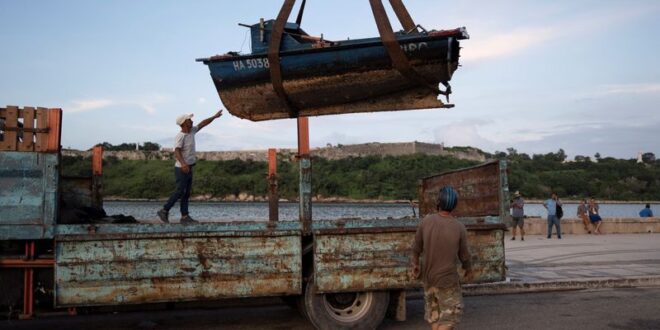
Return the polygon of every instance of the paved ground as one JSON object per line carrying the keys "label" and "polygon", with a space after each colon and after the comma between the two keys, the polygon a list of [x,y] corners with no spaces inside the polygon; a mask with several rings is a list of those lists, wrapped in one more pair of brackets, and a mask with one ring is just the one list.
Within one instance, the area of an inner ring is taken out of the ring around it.
{"label": "paved ground", "polygon": [[[628,329],[633,330],[660,329],[660,288],[631,288],[580,291],[465,297],[466,307],[463,320],[458,329],[518,330],[541,329],[573,330]],[[273,306],[232,308],[217,310],[205,309],[122,313],[116,314],[86,315],[74,317],[63,316],[29,321],[0,321],[0,329],[58,330],[91,329],[95,330],[118,329],[187,329],[194,330],[223,329],[234,330],[257,329],[299,330],[313,328],[296,311],[282,305]],[[386,320],[379,329],[391,330],[428,330],[429,326],[423,319],[424,306],[422,300],[408,300],[408,320],[404,322]]]}
{"label": "paved ground", "polygon": [[573,280],[582,279],[615,278],[660,276],[660,234],[614,234],[610,235],[563,235],[562,239],[558,239],[554,236],[550,239],[537,235],[525,237],[525,241],[516,240],[511,242],[510,236],[505,237],[505,244],[506,262],[508,269],[508,276],[512,282],[525,282],[530,283],[542,281]]}

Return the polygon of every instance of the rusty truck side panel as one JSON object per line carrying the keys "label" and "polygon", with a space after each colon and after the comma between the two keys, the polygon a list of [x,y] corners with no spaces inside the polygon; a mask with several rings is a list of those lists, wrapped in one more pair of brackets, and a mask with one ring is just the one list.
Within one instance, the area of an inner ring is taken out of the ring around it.
{"label": "rusty truck side panel", "polygon": [[[325,225],[326,229],[316,230],[314,251],[315,281],[318,292],[381,290],[420,287],[421,283],[410,276],[411,252],[416,230],[419,223],[418,218],[409,220],[378,220],[380,227],[368,228],[369,222],[363,223],[363,227],[359,227],[359,221],[355,221],[355,227],[331,229],[330,221]],[[490,224],[467,225],[468,245],[471,254],[474,279],[472,283],[481,283],[501,281],[505,280],[505,267],[503,237],[504,225]]]}
{"label": "rusty truck side panel", "polygon": [[[416,287],[422,285],[419,281],[410,277],[409,270],[415,233],[421,219],[403,219],[315,221],[313,231],[315,238],[314,250],[315,284],[319,292],[379,290]],[[453,171],[423,179],[420,185],[420,214],[423,216],[435,211],[435,199],[439,188],[445,185],[452,185],[459,193],[459,203],[454,215],[465,225],[468,233],[468,246],[471,253],[474,279],[473,283],[480,283],[501,281],[505,279],[504,220],[508,215],[508,186],[505,162],[494,161],[467,169]]]}
{"label": "rusty truck side panel", "polygon": [[185,301],[241,297],[270,296],[300,294],[302,290],[301,266],[301,237],[298,223],[282,223],[277,224],[280,228],[270,228],[264,223],[241,224],[157,225],[142,225],[124,226],[118,225],[96,226],[90,234],[88,225],[57,226],[60,231],[56,237],[55,294],[57,307],[129,304],[176,301]]}
{"label": "rusty truck side panel", "polygon": [[410,278],[409,272],[411,239],[414,235],[418,221],[411,219],[405,220],[349,221],[347,228],[333,228],[333,221],[313,224],[317,227],[314,232],[314,282],[319,292],[359,291],[381,290],[393,288],[402,288],[414,286],[414,279]]}

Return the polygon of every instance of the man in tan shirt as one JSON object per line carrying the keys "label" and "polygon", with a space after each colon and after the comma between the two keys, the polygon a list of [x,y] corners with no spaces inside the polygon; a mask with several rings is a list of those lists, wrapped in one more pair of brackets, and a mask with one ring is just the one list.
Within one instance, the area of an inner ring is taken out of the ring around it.
{"label": "man in tan shirt", "polygon": [[412,268],[413,276],[420,277],[420,256],[423,252],[423,258],[421,274],[425,292],[425,319],[430,323],[433,330],[444,329],[453,329],[460,321],[463,310],[463,302],[459,276],[456,266],[457,258],[461,261],[465,276],[468,280],[472,277],[470,259],[470,254],[467,247],[466,230],[464,225],[456,220],[451,214],[458,201],[458,195],[452,187],[446,186],[439,191],[437,202],[438,212],[427,216],[422,220],[416,233],[415,240],[413,245]]}

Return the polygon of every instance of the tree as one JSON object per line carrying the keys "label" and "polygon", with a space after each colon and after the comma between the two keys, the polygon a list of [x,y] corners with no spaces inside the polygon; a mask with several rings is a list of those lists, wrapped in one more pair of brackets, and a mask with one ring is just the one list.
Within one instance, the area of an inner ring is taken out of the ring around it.
{"label": "tree", "polygon": [[647,163],[645,164],[650,164],[655,162],[656,158],[654,154],[655,153],[649,152],[642,154],[642,162]]}
{"label": "tree", "polygon": [[142,147],[142,150],[149,151],[156,151],[160,150],[161,147],[160,144],[151,142],[145,142]]}
{"label": "tree", "polygon": [[562,162],[566,160],[567,156],[564,150],[560,148],[557,153],[557,159]]}

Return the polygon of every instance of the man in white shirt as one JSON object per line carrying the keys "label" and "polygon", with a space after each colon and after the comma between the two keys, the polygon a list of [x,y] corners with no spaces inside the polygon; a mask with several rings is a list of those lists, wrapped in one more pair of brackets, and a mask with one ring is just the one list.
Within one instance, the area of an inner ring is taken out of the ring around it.
{"label": "man in white shirt", "polygon": [[176,124],[180,126],[181,130],[175,138],[175,149],[174,153],[176,158],[175,167],[176,189],[172,194],[162,209],[157,212],[160,219],[165,223],[169,223],[169,211],[180,198],[181,223],[196,223],[197,221],[191,218],[188,211],[188,201],[191,193],[193,173],[193,168],[196,162],[195,147],[195,134],[200,130],[221,116],[223,111],[219,110],[216,114],[200,122],[197,126],[193,126],[192,118],[193,114],[184,114],[177,117]]}

